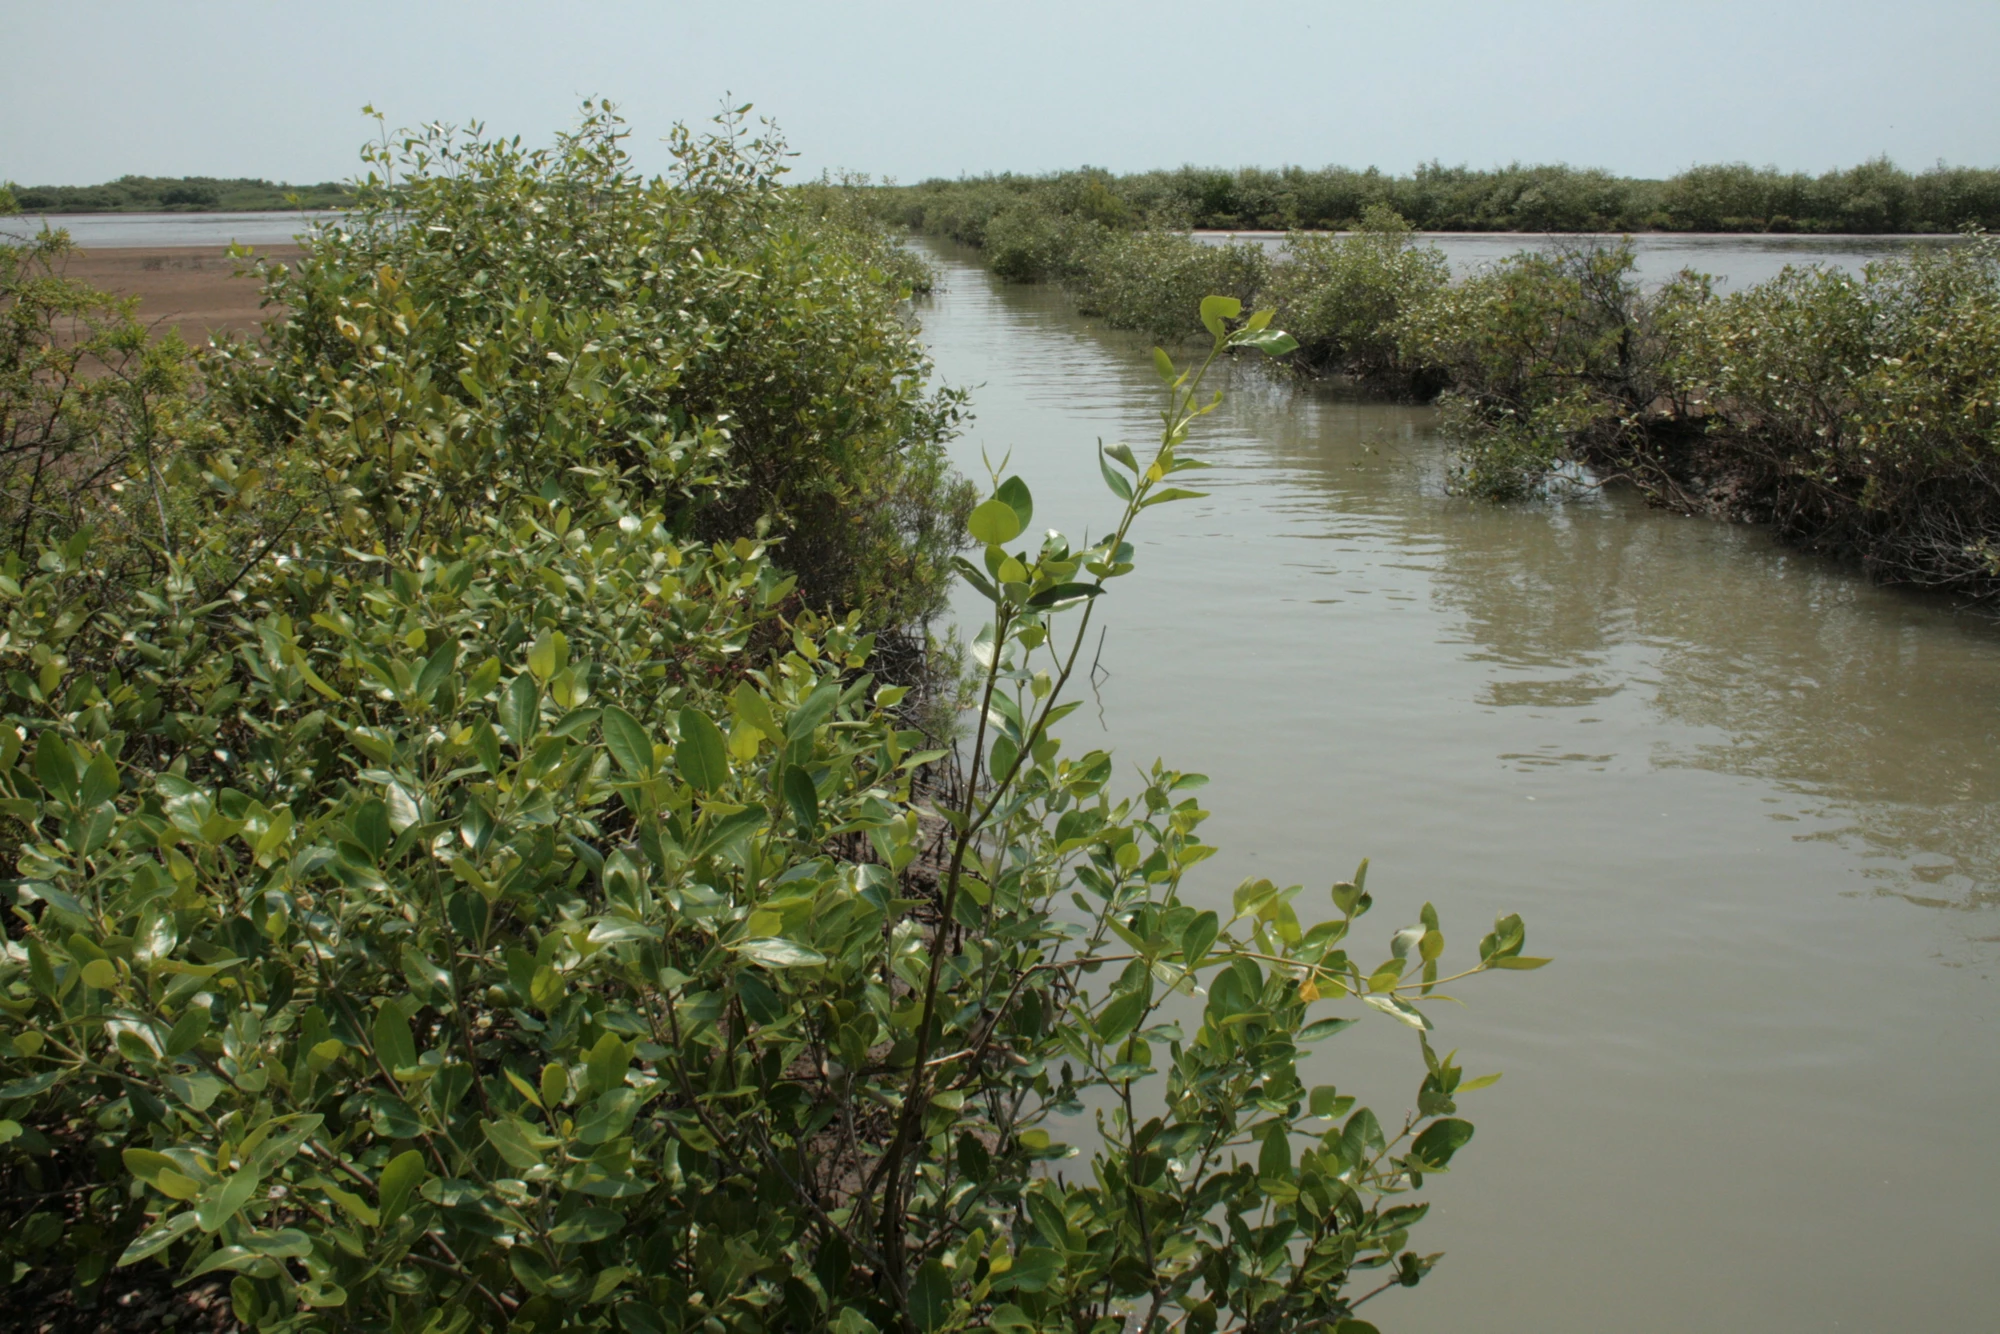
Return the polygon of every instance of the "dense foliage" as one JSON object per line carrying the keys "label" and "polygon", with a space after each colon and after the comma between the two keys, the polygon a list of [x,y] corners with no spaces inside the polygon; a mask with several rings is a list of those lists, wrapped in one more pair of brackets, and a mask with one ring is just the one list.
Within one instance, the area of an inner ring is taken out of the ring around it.
{"label": "dense foliage", "polygon": [[900,628],[926,621],[941,608],[968,493],[948,472],[940,446],[955,425],[960,398],[928,388],[928,362],[898,303],[910,296],[910,264],[877,230],[809,195],[794,199],[778,188],[784,146],[731,121],[724,135],[704,142],[677,132],[675,177],[645,181],[632,174],[615,118],[599,109],[552,151],[433,127],[375,148],[354,208],[294,265],[265,265],[270,298],[290,310],[266,349],[238,348],[217,384],[265,446],[301,438],[314,465],[338,464],[314,507],[351,541],[390,550],[459,531],[494,503],[502,480],[537,491],[588,470],[642,482],[661,455],[711,454],[717,483],[685,491],[672,508],[676,531],[711,538],[747,535],[764,518],[815,605],[869,606],[872,624]]}
{"label": "dense foliage", "polygon": [[112,182],[88,186],[9,186],[22,212],[67,214],[137,212],[224,212],[299,209],[318,210],[347,208],[354,202],[350,185],[333,182],[297,186],[250,178],[221,179],[206,177],[163,178],[128,175]]}
{"label": "dense foliage", "polygon": [[122,558],[136,555],[157,571],[157,543],[166,539],[175,522],[166,507],[183,507],[161,482],[161,468],[186,424],[191,371],[187,349],[175,333],[157,339],[135,316],[136,299],[115,299],[65,279],[61,269],[72,248],[64,235],[44,233],[22,244],[0,246],[0,539],[16,559],[31,559],[39,542],[62,539],[87,526],[129,535],[137,524],[145,540],[118,543]]}
{"label": "dense foliage", "polygon": [[1779,531],[1820,549],[1857,554],[1881,578],[1990,593],[2000,590],[2000,244],[1986,237],[1869,265],[1860,278],[1822,270],[1789,270],[1776,279],[1703,306],[1687,323],[1673,371],[1679,393],[1693,400],[1708,429],[1709,456],[1723,455],[1722,478]]}
{"label": "dense foliage", "polygon": [[1262,293],[1277,308],[1287,330],[1299,340],[1298,362],[1309,367],[1342,371],[1382,381],[1395,377],[1408,381],[1424,378],[1432,363],[1406,357],[1396,334],[1402,318],[1436,300],[1449,281],[1449,267],[1436,248],[1413,244],[1409,223],[1393,212],[1371,206],[1357,232],[1343,236],[1293,232],[1270,272],[1268,287]]}
{"label": "dense foliage", "polygon": [[996,175],[884,189],[877,207],[905,225],[978,247],[995,218],[1083,213],[1110,227],[1146,224],[1170,228],[1350,229],[1360,224],[1371,208],[1386,209],[1429,231],[1680,231],[1861,233],[1950,232],[1969,225],[2000,229],[2000,170],[1939,165],[1914,174],[1881,159],[1815,176],[1738,163],[1695,166],[1664,181],[1635,179],[1561,165],[1512,165],[1487,171],[1429,163],[1404,176],[1339,167],[1230,170],[1192,167],[1119,176],[1091,168],[1045,176]]}
{"label": "dense foliage", "polygon": [[[161,449],[113,448],[135,416],[97,412],[91,452],[48,456],[114,460],[70,495],[75,513],[28,519],[0,577],[0,810],[16,867],[0,980],[0,1244],[14,1301],[87,1310],[133,1274],[226,1283],[235,1319],[256,1330],[897,1331],[1350,1330],[1361,1301],[1420,1280],[1437,1258],[1409,1247],[1422,1185],[1470,1140],[1456,1100],[1478,1084],[1428,1045],[1424,999],[1463,972],[1535,967],[1510,916],[1449,976],[1433,909],[1365,956],[1354,927],[1372,905],[1363,866],[1312,921],[1300,887],[1246,882],[1223,910],[1189,875],[1207,856],[1195,778],[1158,765],[1121,796],[1108,753],[1065,754],[1055,731],[1095,604],[1132,571],[1141,512],[1180,498],[1207,365],[1231,348],[1283,354],[1291,340],[1226,296],[1200,303],[1208,358],[1184,371],[1162,352],[1163,434],[1149,458],[1118,444],[1101,457],[1119,517],[1089,548],[1031,531],[1030,489],[1010,476],[969,512],[935,451],[953,404],[926,395],[892,260],[836,199],[774,191],[775,143],[678,135],[673,177],[634,181],[610,117],[590,107],[583,127],[544,153],[432,128],[381,145],[356,218],[265,281],[288,310],[264,344],[205,357],[198,385],[160,381]],[[882,679],[881,640],[931,609],[946,560],[987,600],[972,736],[956,753],[912,725],[907,686]],[[1387,1120],[1301,1075],[1301,1051],[1375,1009],[1416,1029],[1424,1068],[1411,1112]],[[43,336],[86,293],[0,289],[0,306]],[[33,373],[0,382],[9,410],[45,391]],[[133,489],[159,503],[160,531],[126,521]]]}

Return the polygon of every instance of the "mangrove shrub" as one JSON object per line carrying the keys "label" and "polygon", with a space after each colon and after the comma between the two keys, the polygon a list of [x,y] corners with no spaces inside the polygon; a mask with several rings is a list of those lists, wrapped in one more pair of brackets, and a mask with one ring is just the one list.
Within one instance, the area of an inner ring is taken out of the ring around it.
{"label": "mangrove shrub", "polygon": [[[1066,753],[1058,733],[1095,606],[1133,572],[1140,516],[1183,497],[1207,365],[1229,349],[1282,354],[1292,341],[1226,296],[1200,302],[1208,358],[1182,370],[1163,351],[1159,445],[1102,451],[1117,518],[1092,545],[1030,534],[1034,499],[1017,476],[929,528],[811,535],[823,499],[862,529],[906,480],[895,465],[937,428],[883,270],[851,267],[865,240],[815,237],[733,136],[678,142],[685,172],[666,187],[631,183],[603,121],[540,156],[424,130],[397,149],[411,174],[362,185],[378,202],[268,284],[289,310],[264,345],[224,355],[160,486],[191,519],[106,580],[97,524],[55,525],[0,565],[0,812],[16,864],[0,978],[0,1178],[12,1301],[87,1309],[133,1277],[225,1285],[234,1319],[259,1331],[1028,1331],[1348,1329],[1373,1295],[1419,1282],[1438,1258],[1411,1246],[1426,1177],[1447,1170],[1473,1135],[1457,1100],[1481,1083],[1428,1044],[1427,998],[1464,973],[1532,967],[1519,918],[1505,916],[1453,972],[1434,909],[1366,948],[1367,866],[1319,895],[1254,879],[1223,901],[1189,876],[1207,857],[1198,778],[1157,764],[1120,793],[1109,753]],[[972,737],[955,758],[905,722],[905,687],[873,676],[881,605],[915,599],[946,558],[987,603]],[[1373,1011],[1411,1026],[1424,1066],[1410,1111],[1385,1119],[1302,1071],[1303,1052]],[[840,603],[849,567],[779,568],[775,555],[856,562],[882,595]]]}

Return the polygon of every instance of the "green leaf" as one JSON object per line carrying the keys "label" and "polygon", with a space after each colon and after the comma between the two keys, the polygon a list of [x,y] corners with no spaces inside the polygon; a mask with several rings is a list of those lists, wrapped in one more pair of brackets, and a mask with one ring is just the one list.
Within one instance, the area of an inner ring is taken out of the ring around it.
{"label": "green leaf", "polygon": [[1337,1118],[1353,1103],[1353,1098],[1342,1099],[1333,1085],[1319,1085],[1311,1090],[1309,1098],[1309,1111],[1312,1116],[1322,1118]]}
{"label": "green leaf", "polygon": [[1279,330],[1266,329],[1259,331],[1240,334],[1231,340],[1234,346],[1253,348],[1272,357],[1285,355],[1298,347],[1298,341],[1289,334]]}
{"label": "green leaf", "polygon": [[1194,969],[1203,959],[1219,934],[1219,917],[1214,911],[1203,911],[1194,918],[1183,931],[1181,942],[1184,966]]}
{"label": "green leaf", "polygon": [[43,730],[38,737],[33,763],[36,777],[44,789],[67,800],[74,801],[76,796],[77,774],[73,753],[62,737],[50,730]]}
{"label": "green leaf", "polygon": [[738,942],[730,947],[745,958],[769,967],[782,968],[822,964],[826,962],[825,956],[816,950],[781,937],[758,937]]}
{"label": "green leaf", "polygon": [[823,682],[814,689],[803,703],[793,710],[786,720],[785,737],[788,741],[799,741],[808,736],[830,717],[840,698],[842,691],[840,683],[834,679]]}
{"label": "green leaf", "polygon": [[132,1264],[156,1254],[178,1238],[197,1226],[197,1214],[190,1210],[163,1219],[145,1230],[128,1245],[116,1263],[120,1267]]}
{"label": "green leaf", "polygon": [[454,640],[446,640],[426,662],[417,679],[416,690],[417,697],[428,699],[451,674],[456,665],[459,649],[458,643]]}
{"label": "green leaf", "polygon": [[414,1194],[428,1175],[421,1152],[412,1148],[397,1156],[382,1168],[378,1181],[378,1212],[381,1226],[388,1227],[401,1217]]}
{"label": "green leaf", "polygon": [[614,705],[606,707],[598,718],[607,748],[623,772],[634,777],[650,777],[654,770],[654,753],[652,740],[646,730],[630,713]]}
{"label": "green leaf", "polygon": [[1200,321],[1213,337],[1219,340],[1225,337],[1224,320],[1237,318],[1241,312],[1241,302],[1236,298],[1212,295],[1204,298],[1200,304]]}
{"label": "green leaf", "polygon": [[674,750],[676,764],[682,777],[699,791],[706,793],[713,792],[727,783],[730,775],[725,737],[714,722],[697,709],[684,708],[679,712],[680,738]]}
{"label": "green leaf", "polygon": [[234,1174],[226,1180],[207,1189],[196,1208],[196,1221],[204,1232],[214,1233],[233,1217],[254,1197],[261,1180],[261,1176],[245,1169]]}
{"label": "green leaf", "polygon": [[989,600],[998,600],[998,592],[986,575],[963,556],[954,556],[951,563],[971,587]]}
{"label": "green leaf", "polygon": [[1163,382],[1171,385],[1177,377],[1178,373],[1170,356],[1161,348],[1156,346],[1152,350],[1155,367]]}
{"label": "green leaf", "polygon": [[625,1040],[607,1030],[585,1056],[585,1065],[589,1086],[594,1093],[600,1094],[623,1086],[629,1061]]}
{"label": "green leaf", "polygon": [[817,791],[810,775],[797,766],[786,766],[782,782],[784,797],[791,810],[800,836],[809,840],[815,836],[819,819]]}
{"label": "green leaf", "polygon": [[88,810],[100,805],[116,796],[120,788],[120,781],[116,763],[107,755],[100,753],[94,757],[82,776],[81,791],[78,804],[81,809]]}
{"label": "green leaf", "polygon": [[1061,1275],[1063,1268],[1062,1258],[1055,1250],[1045,1247],[1029,1246],[1016,1253],[1012,1267],[994,1280],[993,1286],[996,1291],[1041,1292]]}
{"label": "green leaf", "polygon": [[968,530],[975,539],[986,545],[1000,545],[1012,540],[1024,530],[1025,524],[1017,512],[1005,502],[996,498],[986,501],[974,509],[968,521]]}
{"label": "green leaf", "polygon": [[567,658],[567,640],[561,632],[543,632],[531,648],[527,661],[529,671],[538,682],[546,682],[565,665]]}
{"label": "green leaf", "polygon": [[1025,481],[1018,476],[1010,476],[996,489],[995,498],[1006,504],[1015,512],[1024,531],[1031,524],[1034,508],[1031,493]]}
{"label": "green leaf", "polygon": [[1537,970],[1553,961],[1545,957],[1505,956],[1490,960],[1490,966],[1497,969],[1518,970]]}
{"label": "green leaf", "polygon": [[1205,498],[1209,493],[1185,488],[1171,487],[1149,494],[1141,504],[1142,509],[1165,503],[1186,499]]}
{"label": "green leaf", "polygon": [[392,1072],[416,1066],[418,1055],[411,1029],[399,1006],[386,1003],[378,1012],[372,1028],[377,1059]]}
{"label": "green leaf", "polygon": [[1145,998],[1136,992],[1119,993],[1099,1014],[1093,1023],[1100,1040],[1107,1046],[1114,1045],[1129,1033],[1143,1015],[1145,1008]]}
{"label": "green leaf", "polygon": [[503,770],[503,759],[498,737],[491,725],[483,720],[474,728],[471,743],[474,754],[489,774],[497,777]]}
{"label": "green leaf", "polygon": [[1297,1042],[1315,1042],[1337,1034],[1354,1025],[1357,1021],[1352,1019],[1332,1018],[1325,1018],[1313,1022],[1300,1029],[1296,1037]]}
{"label": "green leaf", "polygon": [[641,1104],[640,1095],[631,1088],[615,1088],[598,1098],[577,1121],[576,1135],[583,1143],[593,1145],[601,1144],[623,1135],[632,1122]]}
{"label": "green leaf", "polygon": [[316,1179],[308,1184],[324,1193],[358,1223],[371,1228],[379,1225],[379,1215],[373,1206],[360,1196],[324,1179]]}
{"label": "green leaf", "polygon": [[1115,496],[1123,501],[1129,501],[1132,497],[1133,491],[1129,479],[1113,468],[1100,446],[1098,461],[1101,473],[1108,487]]}
{"label": "green leaf", "polygon": [[555,1146],[556,1141],[535,1131],[517,1117],[510,1116],[500,1121],[481,1121],[483,1134],[508,1165],[524,1172],[544,1165],[543,1150]]}
{"label": "green leaf", "polygon": [[1068,602],[1094,597],[1102,594],[1104,590],[1097,585],[1073,582],[1054,585],[1035,594],[1027,600],[1030,608],[1045,608]]}
{"label": "green leaf", "polygon": [[1429,1030],[1432,1026],[1427,1017],[1406,1002],[1392,994],[1368,994],[1360,998],[1367,1004],[1419,1030]]}
{"label": "green leaf", "polygon": [[1413,1145],[1414,1153],[1432,1168],[1442,1168],[1474,1136],[1474,1126],[1470,1123],[1461,1119],[1447,1118],[1435,1122],[1418,1135]]}
{"label": "green leaf", "polygon": [[128,1148],[122,1151],[122,1160],[127,1170],[138,1178],[170,1198],[181,1201],[189,1201],[198,1197],[202,1188],[198,1181],[180,1172],[173,1160],[158,1152],[136,1148]]}
{"label": "green leaf", "polygon": [[301,1259],[313,1253],[312,1238],[305,1232],[295,1228],[280,1228],[272,1231],[246,1231],[243,1237],[243,1246],[257,1255],[276,1259]]}
{"label": "green leaf", "polygon": [[47,1070],[37,1074],[11,1083],[0,1088],[0,1101],[6,1101],[32,1097],[52,1086],[57,1082],[61,1072],[57,1070]]}
{"label": "green leaf", "polygon": [[1273,1121],[1263,1139],[1258,1158],[1258,1178],[1265,1180],[1289,1180],[1292,1175],[1292,1158],[1288,1135],[1283,1121]]}
{"label": "green leaf", "polygon": [[952,1284],[950,1275],[939,1260],[931,1259],[921,1266],[910,1285],[909,1314],[919,1330],[928,1334],[946,1324],[952,1305]]}
{"label": "green leaf", "polygon": [[169,1032],[165,1045],[165,1052],[170,1057],[176,1057],[193,1048],[208,1031],[212,1025],[212,1013],[208,1006],[198,1002],[191,1002]]}
{"label": "green leaf", "polygon": [[613,1235],[622,1229],[625,1223],[624,1215],[609,1209],[598,1207],[586,1207],[577,1210],[558,1223],[549,1233],[550,1240],[560,1245],[577,1245],[597,1241]]}
{"label": "green leaf", "polygon": [[532,677],[524,672],[513,679],[502,698],[498,712],[499,720],[518,750],[525,751],[539,724],[540,687]]}
{"label": "green leaf", "polygon": [[785,732],[776,721],[768,702],[749,681],[740,681],[731,698],[731,708],[739,719],[759,730],[773,742],[782,744],[785,739]]}

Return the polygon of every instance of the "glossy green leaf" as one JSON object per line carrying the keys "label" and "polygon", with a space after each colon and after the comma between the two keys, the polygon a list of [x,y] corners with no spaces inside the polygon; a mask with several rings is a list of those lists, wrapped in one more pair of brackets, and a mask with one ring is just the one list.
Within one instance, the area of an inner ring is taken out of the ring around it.
{"label": "glossy green leaf", "polygon": [[974,539],[986,545],[999,545],[1011,541],[1023,531],[1025,525],[1014,509],[1001,499],[991,499],[977,506],[972,512],[968,521],[968,530]]}
{"label": "glossy green leaf", "polygon": [[826,962],[825,956],[813,949],[793,941],[779,937],[759,937],[738,942],[730,947],[744,957],[769,967],[782,968],[819,965]]}
{"label": "glossy green leaf", "polygon": [[1219,918],[1215,912],[1204,910],[1198,914],[1183,931],[1181,942],[1183,960],[1186,966],[1191,969],[1199,965],[1219,935]]}
{"label": "glossy green leaf", "polygon": [[524,752],[539,726],[541,689],[532,676],[524,673],[514,678],[503,694],[499,712],[499,721],[517,748]]}
{"label": "glossy green leaf", "polygon": [[923,1334],[929,1334],[944,1327],[949,1317],[952,1301],[952,1281],[949,1273],[939,1261],[933,1259],[920,1266],[911,1284],[909,1310],[911,1318]]}
{"label": "glossy green leaf", "polygon": [[819,821],[819,811],[817,791],[810,775],[797,766],[786,766],[782,780],[783,794],[791,812],[800,837],[811,839],[815,834]]}
{"label": "glossy green leaf", "polygon": [[1440,1168],[1449,1163],[1454,1155],[1472,1139],[1475,1128],[1468,1122],[1451,1117],[1434,1122],[1417,1136],[1413,1144],[1413,1151],[1424,1163],[1433,1168]]}
{"label": "glossy green leaf", "polygon": [[1010,476],[1000,484],[995,493],[995,498],[1014,511],[1022,530],[1031,526],[1034,509],[1031,493],[1025,481],[1018,476]]}
{"label": "glossy green leaf", "polygon": [[714,792],[728,783],[730,774],[725,738],[718,727],[706,714],[692,708],[684,708],[679,712],[680,738],[674,749],[676,765],[683,779],[701,792]]}
{"label": "glossy green leaf", "polygon": [[378,1214],[381,1226],[390,1227],[402,1216],[416,1192],[428,1175],[421,1152],[412,1148],[398,1155],[382,1168],[378,1181]]}
{"label": "glossy green leaf", "polygon": [[397,1006],[390,1004],[382,1007],[378,1012],[373,1025],[375,1052],[379,1061],[391,1071],[412,1067],[417,1063],[417,1052],[411,1028],[408,1021]]}
{"label": "glossy green leaf", "polygon": [[605,708],[599,715],[599,723],[607,748],[622,771],[631,777],[650,777],[654,770],[654,753],[652,739],[643,726],[630,713],[614,705]]}
{"label": "glossy green leaf", "polygon": [[1035,608],[1046,608],[1094,597],[1105,591],[1097,585],[1071,582],[1056,585],[1040,591],[1028,599],[1028,606]]}
{"label": "glossy green leaf", "polygon": [[1225,335],[1224,321],[1237,318],[1241,313],[1241,302],[1235,298],[1223,296],[1212,295],[1202,299],[1200,306],[1200,318],[1203,325],[1215,339],[1222,339]]}
{"label": "glossy green leaf", "polygon": [[1133,490],[1130,480],[1111,466],[1108,460],[1100,448],[1098,459],[1100,471],[1108,487],[1115,496],[1122,501],[1128,501],[1132,498]]}

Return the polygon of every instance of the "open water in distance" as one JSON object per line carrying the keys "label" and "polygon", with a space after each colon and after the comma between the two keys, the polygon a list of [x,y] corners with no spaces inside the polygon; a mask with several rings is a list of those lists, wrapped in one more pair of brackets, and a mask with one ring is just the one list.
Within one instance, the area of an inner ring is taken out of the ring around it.
{"label": "open water in distance", "polygon": [[[1504,1069],[1505,1081],[1461,1104],[1478,1129],[1415,1241],[1448,1257],[1419,1290],[1387,1294],[1366,1313],[1399,1334],[1993,1329],[2000,1300],[2000,1162],[1989,1133],[2000,1088],[2000,748],[2000,627],[1937,601],[1881,590],[1744,528],[1656,513],[1619,494],[1560,505],[1486,506],[1447,497],[1430,409],[1362,401],[1226,368],[1227,405],[1197,428],[1208,498],[1150,510],[1136,529],[1140,567],[1104,600],[1103,694],[1064,724],[1068,753],[1108,745],[1130,766],[1154,760],[1211,775],[1209,839],[1223,846],[1192,892],[1227,913],[1228,891],[1245,875],[1306,884],[1302,913],[1332,915],[1325,888],[1368,855],[1376,904],[1359,937],[1377,950],[1430,899],[1444,917],[1449,960],[1467,958],[1496,912],[1521,911],[1544,971],[1474,978],[1436,1012],[1438,1049],[1461,1048],[1470,1075]],[[943,379],[972,389],[978,417],[956,448],[968,474],[1007,451],[1036,494],[1035,527],[1096,534],[1115,513],[1093,461],[1095,441],[1152,439],[1159,388],[1145,344],[1078,319],[1052,289],[999,285],[963,251],[928,245],[945,280],[919,313]],[[1422,1066],[1409,1032],[1384,1018],[1314,1048],[1312,1082],[1336,1081],[1390,1121],[1412,1104]],[[1699,266],[1737,276],[1764,260],[1722,237],[1696,250]],[[969,630],[983,618],[975,598],[956,609]]]}
{"label": "open water in distance", "polygon": [[[1643,284],[1658,284],[1687,267],[1718,277],[1717,291],[1735,291],[1776,276],[1786,266],[1822,265],[1858,274],[1865,263],[1903,253],[1915,246],[1950,245],[1959,239],[1952,236],[1827,235],[1647,233],[1633,236],[1636,275]],[[1523,251],[1558,245],[1612,244],[1621,239],[1617,234],[1416,233],[1412,242],[1442,250],[1457,277]],[[1255,241],[1274,254],[1283,247],[1283,232],[1202,232],[1195,235],[1204,242]]]}
{"label": "open water in distance", "polygon": [[[1686,266],[1714,273],[1718,262],[1727,263],[1725,290],[1734,290],[1775,275],[1787,264],[1820,263],[1855,271],[1866,261],[1902,251],[1914,244],[1949,244],[1953,238],[1937,237],[1645,234],[1635,238],[1641,280],[1658,283]],[[341,212],[305,212],[25,215],[0,218],[0,237],[26,238],[46,226],[68,230],[77,246],[105,248],[292,244],[298,233],[342,218]],[[1530,247],[1587,241],[1589,237],[1480,233],[1424,233],[1416,240],[1442,249],[1458,275]],[[1203,241],[1254,240],[1274,250],[1283,244],[1283,234],[1266,232],[1197,233]]]}
{"label": "open water in distance", "polygon": [[292,245],[298,233],[344,216],[337,212],[318,211],[310,212],[279,211],[231,213],[158,213],[49,215],[31,214],[0,217],[0,238],[19,240],[36,235],[44,226],[68,231],[75,245],[87,249],[225,246],[234,243],[257,246]]}

